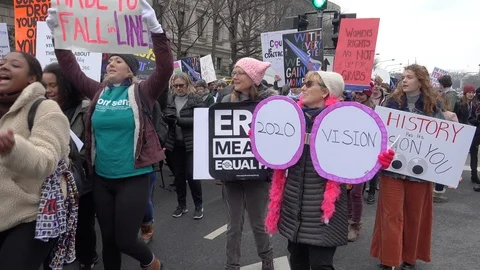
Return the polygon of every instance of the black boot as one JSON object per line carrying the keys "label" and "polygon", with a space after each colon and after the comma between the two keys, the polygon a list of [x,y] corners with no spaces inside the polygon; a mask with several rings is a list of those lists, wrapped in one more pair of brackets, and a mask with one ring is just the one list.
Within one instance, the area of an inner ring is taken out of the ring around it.
{"label": "black boot", "polygon": [[471,174],[471,179],[472,183],[476,184],[480,184],[480,180],[478,176],[478,172],[476,171],[472,171]]}
{"label": "black boot", "polygon": [[378,267],[379,270],[391,270],[395,269],[395,268],[391,266],[387,266],[382,264],[379,264]]}
{"label": "black boot", "polygon": [[413,264],[409,264],[405,262],[403,262],[401,266],[401,270],[412,270],[416,269],[415,264],[411,265]]}

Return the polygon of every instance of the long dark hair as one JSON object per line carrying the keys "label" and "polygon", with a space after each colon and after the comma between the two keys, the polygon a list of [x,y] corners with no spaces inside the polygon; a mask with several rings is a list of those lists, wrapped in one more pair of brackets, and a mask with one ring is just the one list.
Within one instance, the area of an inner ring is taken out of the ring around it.
{"label": "long dark hair", "polygon": [[30,54],[23,52],[17,52],[19,53],[25,58],[29,66],[29,71],[28,75],[31,76],[35,76],[36,78],[36,82],[40,82],[42,79],[43,74],[41,65],[37,59],[33,56]]}
{"label": "long dark hair", "polygon": [[43,72],[46,73],[51,73],[56,76],[58,91],[61,96],[64,103],[62,106],[63,110],[77,107],[83,101],[84,97],[81,93],[75,86],[70,83],[64,75],[60,66],[58,63],[53,63],[46,66]]}

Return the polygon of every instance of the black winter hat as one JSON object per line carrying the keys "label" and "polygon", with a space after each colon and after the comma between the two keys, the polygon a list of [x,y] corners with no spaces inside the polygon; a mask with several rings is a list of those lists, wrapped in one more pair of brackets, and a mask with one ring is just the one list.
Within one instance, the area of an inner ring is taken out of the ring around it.
{"label": "black winter hat", "polygon": [[111,54],[109,58],[114,57],[112,56],[117,56],[123,59],[129,67],[135,77],[138,73],[139,69],[139,63],[137,59],[134,55],[128,54]]}

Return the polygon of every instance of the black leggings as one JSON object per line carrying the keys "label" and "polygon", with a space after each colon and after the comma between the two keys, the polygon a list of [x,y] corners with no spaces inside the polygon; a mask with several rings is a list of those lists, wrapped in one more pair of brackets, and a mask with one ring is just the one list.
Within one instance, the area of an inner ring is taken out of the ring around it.
{"label": "black leggings", "polygon": [[34,239],[36,222],[33,222],[20,224],[6,231],[0,232],[0,268],[5,269],[26,270],[39,269],[50,252],[56,240],[52,239],[47,242]]}
{"label": "black leggings", "polygon": [[121,253],[124,253],[139,261],[143,265],[149,265],[153,260],[153,254],[145,243],[138,239],[137,235],[142,222],[146,207],[148,198],[149,186],[149,174],[119,179],[107,179],[97,175],[94,182],[94,192],[95,208],[102,235],[103,249],[103,261],[105,270],[117,270],[121,269]]}

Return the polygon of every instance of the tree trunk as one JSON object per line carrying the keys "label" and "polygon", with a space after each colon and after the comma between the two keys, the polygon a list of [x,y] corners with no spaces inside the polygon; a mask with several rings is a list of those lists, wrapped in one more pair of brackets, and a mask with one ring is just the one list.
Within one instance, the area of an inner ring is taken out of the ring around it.
{"label": "tree trunk", "polygon": [[231,17],[230,20],[231,25],[230,26],[229,33],[231,52],[230,57],[232,62],[230,65],[230,70],[232,70],[237,60],[238,54],[238,40],[237,36],[238,28],[239,15],[235,14],[237,15]]}
{"label": "tree trunk", "polygon": [[179,60],[183,57],[182,46],[182,41],[183,33],[180,31],[179,30],[177,37],[177,42],[176,48],[177,48],[176,52],[176,56],[177,60]]}
{"label": "tree trunk", "polygon": [[214,15],[213,20],[213,28],[212,43],[211,54],[212,60],[215,64],[216,58],[216,54],[217,42],[219,34],[219,30],[220,30],[217,23],[218,17],[218,15]]}

